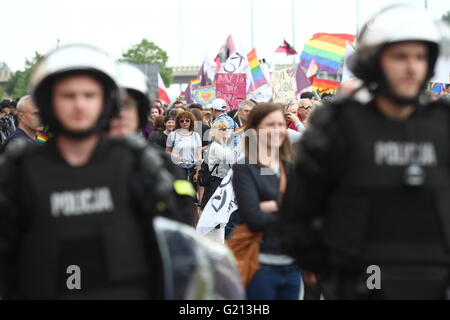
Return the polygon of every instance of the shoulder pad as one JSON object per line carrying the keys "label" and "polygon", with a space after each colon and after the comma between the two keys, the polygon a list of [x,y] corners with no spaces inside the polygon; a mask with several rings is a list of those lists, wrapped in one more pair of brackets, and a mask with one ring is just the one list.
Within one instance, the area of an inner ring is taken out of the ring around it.
{"label": "shoulder pad", "polygon": [[[185,261],[190,261],[194,263],[194,271],[188,275],[191,279],[187,288],[183,288],[185,299],[244,299],[244,291],[234,255],[226,245],[214,242],[197,233],[194,228],[163,217],[156,217],[154,220],[154,227],[160,247],[162,252],[163,260],[170,263],[174,274],[181,272],[184,267]],[[184,247],[188,246],[190,250],[182,250],[176,249],[181,245],[180,240],[184,242]],[[173,237],[178,241],[171,241]]]}
{"label": "shoulder pad", "polygon": [[322,106],[317,107],[313,112],[309,121],[309,125],[300,140],[297,153],[298,155],[298,162],[311,174],[315,174],[319,173],[323,164],[328,161],[329,153],[336,149],[338,145],[341,145],[345,139],[342,134],[344,127],[342,115],[348,107],[361,105],[353,99],[345,98]]}
{"label": "shoulder pad", "polygon": [[122,142],[128,147],[134,150],[143,150],[147,145],[147,144],[144,138],[136,134],[132,134],[121,138],[116,140],[116,141],[120,141]]}
{"label": "shoulder pad", "polygon": [[138,157],[139,167],[143,169],[148,172],[154,172],[164,167],[163,161],[164,158],[162,152],[157,148],[150,144],[142,137],[136,134],[132,134],[118,139],[113,139],[113,141],[119,144],[123,145],[133,152]]}

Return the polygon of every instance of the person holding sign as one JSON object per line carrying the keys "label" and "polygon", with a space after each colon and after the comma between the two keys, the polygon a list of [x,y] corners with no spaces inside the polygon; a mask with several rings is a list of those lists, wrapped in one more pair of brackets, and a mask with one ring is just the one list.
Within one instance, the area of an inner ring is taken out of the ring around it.
{"label": "person holding sign", "polygon": [[227,121],[219,120],[211,127],[211,136],[212,142],[208,149],[206,162],[207,161],[210,174],[209,184],[205,190],[205,194],[203,195],[201,208],[203,209],[223,179],[227,174],[231,167],[237,160],[240,154],[240,144],[233,149],[230,149],[227,145],[231,136]]}

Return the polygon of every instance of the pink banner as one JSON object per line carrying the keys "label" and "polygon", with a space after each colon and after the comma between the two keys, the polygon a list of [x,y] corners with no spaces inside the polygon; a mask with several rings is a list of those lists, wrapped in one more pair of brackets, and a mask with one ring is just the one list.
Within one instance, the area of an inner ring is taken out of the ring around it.
{"label": "pink banner", "polygon": [[220,98],[224,99],[227,103],[228,107],[227,112],[234,110],[238,108],[240,102],[246,99],[246,74],[220,73],[216,74],[216,98]]}

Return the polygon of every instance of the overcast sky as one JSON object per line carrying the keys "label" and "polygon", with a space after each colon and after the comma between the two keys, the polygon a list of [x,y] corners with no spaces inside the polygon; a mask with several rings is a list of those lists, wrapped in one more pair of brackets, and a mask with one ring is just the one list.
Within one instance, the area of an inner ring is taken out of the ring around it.
{"label": "overcast sky", "polygon": [[[188,1],[176,0],[128,0],[124,1],[108,0],[6,0],[1,3],[2,15],[0,19],[1,40],[0,61],[5,61],[13,71],[23,68],[25,59],[32,57],[35,50],[44,53],[56,46],[59,38],[61,44],[77,42],[93,44],[107,51],[117,58],[132,45],[146,38],[154,42],[169,53],[169,66],[182,65],[200,65],[205,56],[212,61],[228,34],[232,34],[236,45],[246,53],[252,49],[251,0],[192,0]],[[253,0],[254,6],[253,40],[259,57],[265,57],[277,63],[290,63],[292,59],[273,52],[286,38],[300,53],[304,44],[315,32],[344,33],[355,34],[358,20],[361,26],[365,19],[384,6],[399,1],[385,0]],[[437,19],[450,9],[450,0],[428,0],[428,9]],[[425,0],[411,0],[407,1],[424,7]]]}

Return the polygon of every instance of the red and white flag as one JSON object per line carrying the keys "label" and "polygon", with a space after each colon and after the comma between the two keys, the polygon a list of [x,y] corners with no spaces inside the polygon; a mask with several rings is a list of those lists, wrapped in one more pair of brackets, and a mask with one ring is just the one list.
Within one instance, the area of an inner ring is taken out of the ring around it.
{"label": "red and white flag", "polygon": [[167,90],[162,79],[162,78],[158,72],[158,92],[159,100],[167,104],[171,104],[171,101],[168,95]]}

